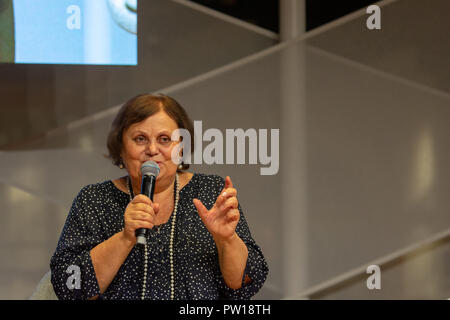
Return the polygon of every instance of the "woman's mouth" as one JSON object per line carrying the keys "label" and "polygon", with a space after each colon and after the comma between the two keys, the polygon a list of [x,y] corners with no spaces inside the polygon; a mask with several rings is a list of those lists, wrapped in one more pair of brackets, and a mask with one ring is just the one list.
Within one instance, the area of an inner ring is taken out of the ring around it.
{"label": "woman's mouth", "polygon": [[164,163],[161,161],[150,160],[146,160],[142,162],[141,165],[145,163],[146,162],[150,161],[154,162],[159,165]]}

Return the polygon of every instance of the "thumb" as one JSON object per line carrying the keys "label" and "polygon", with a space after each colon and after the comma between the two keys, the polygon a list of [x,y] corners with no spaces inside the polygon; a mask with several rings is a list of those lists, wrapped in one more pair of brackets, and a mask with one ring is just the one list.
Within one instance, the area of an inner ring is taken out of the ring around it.
{"label": "thumb", "polygon": [[208,213],[208,209],[205,207],[201,201],[197,199],[193,199],[193,202],[201,218],[202,218]]}
{"label": "thumb", "polygon": [[159,203],[152,203],[151,206],[153,209],[156,215],[157,213],[158,215],[159,209],[160,211],[160,207]]}

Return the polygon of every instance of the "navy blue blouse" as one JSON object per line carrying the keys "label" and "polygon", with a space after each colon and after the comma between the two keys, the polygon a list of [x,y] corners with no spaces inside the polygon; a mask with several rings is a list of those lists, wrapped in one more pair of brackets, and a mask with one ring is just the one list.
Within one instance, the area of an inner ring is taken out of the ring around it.
{"label": "navy blue blouse", "polygon": [[[129,195],[116,188],[112,181],[107,181],[86,186],[79,193],[73,203],[55,251],[50,262],[52,284],[59,299],[86,299],[100,294],[100,299],[140,299],[144,274],[144,248],[138,245],[133,248],[106,291],[101,296],[89,251],[124,228],[124,211],[129,202]],[[174,238],[174,269],[175,299],[250,299],[263,285],[268,273],[268,268],[261,250],[252,238],[240,205],[239,204],[240,218],[236,231],[248,248],[248,257],[241,288],[236,290],[227,287],[220,272],[217,249],[214,240],[202,222],[192,201],[196,197],[209,209],[213,206],[225,183],[224,179],[216,175],[196,174],[192,178],[180,191]],[[147,232],[147,248],[148,252],[147,279],[145,299],[160,300],[170,299],[170,279],[169,246],[172,215],[167,223],[163,224],[158,232]],[[69,266],[77,266],[81,272],[80,287],[73,288],[66,284],[73,271]],[[244,282],[245,274],[252,280],[249,284]]]}

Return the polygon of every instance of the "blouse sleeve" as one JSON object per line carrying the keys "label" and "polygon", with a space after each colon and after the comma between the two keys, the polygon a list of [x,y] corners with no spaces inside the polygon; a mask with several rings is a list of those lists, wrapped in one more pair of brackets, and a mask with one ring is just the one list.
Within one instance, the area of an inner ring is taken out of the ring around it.
{"label": "blouse sleeve", "polygon": [[50,261],[51,277],[51,281],[55,292],[58,298],[66,300],[79,299],[85,300],[100,294],[99,286],[96,277],[90,254],[90,250],[103,240],[99,238],[100,231],[95,229],[99,228],[98,219],[90,206],[92,202],[91,197],[92,190],[87,186],[81,190],[73,202],[67,218],[55,251]]}
{"label": "blouse sleeve", "polygon": [[[268,274],[269,269],[261,250],[252,237],[244,215],[240,203],[238,207],[240,214],[240,219],[236,228],[236,232],[238,235],[246,245],[248,250],[248,257],[242,281],[242,286],[238,289],[232,289],[227,286],[220,271],[219,280],[219,289],[224,298],[235,300],[248,300],[258,292],[262,287]],[[223,188],[225,181],[221,177],[222,182],[221,187],[217,194],[218,195]],[[246,285],[245,281],[246,275],[251,280]]]}

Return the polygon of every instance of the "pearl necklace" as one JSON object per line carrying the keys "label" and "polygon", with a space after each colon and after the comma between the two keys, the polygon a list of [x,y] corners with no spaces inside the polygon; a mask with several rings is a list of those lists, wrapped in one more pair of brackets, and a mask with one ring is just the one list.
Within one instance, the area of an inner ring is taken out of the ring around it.
{"label": "pearl necklace", "polygon": [[[174,273],[173,250],[173,243],[176,218],[177,211],[179,198],[179,193],[178,174],[176,174],[175,179],[175,186],[174,184],[175,191],[175,200],[174,204],[173,217],[171,227],[170,241],[169,248],[170,273],[170,282],[171,280],[170,287],[170,297],[172,301],[174,298],[174,290],[175,292],[174,283]],[[147,272],[148,254],[147,247],[147,243],[144,246],[144,273],[143,286],[141,295],[141,299],[144,300],[146,291]],[[134,197],[134,193],[131,187],[130,177],[128,175],[127,180],[127,185],[131,202]],[[157,226],[157,232],[159,232],[161,225]]]}

